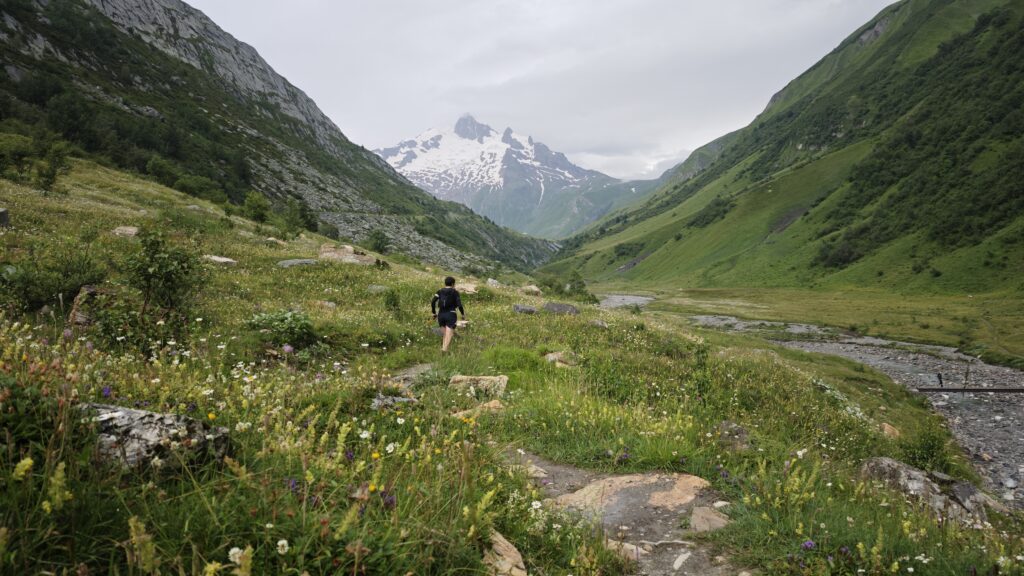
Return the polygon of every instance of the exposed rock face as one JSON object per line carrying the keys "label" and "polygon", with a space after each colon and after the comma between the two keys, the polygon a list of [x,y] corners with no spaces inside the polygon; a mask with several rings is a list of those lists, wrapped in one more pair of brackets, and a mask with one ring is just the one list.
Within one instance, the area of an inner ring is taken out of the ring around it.
{"label": "exposed rock face", "polygon": [[714,508],[708,507],[695,507],[692,512],[690,520],[690,529],[695,532],[706,532],[718,530],[725,527],[729,522],[729,518]]}
{"label": "exposed rock face", "polygon": [[98,404],[87,404],[82,407],[93,414],[93,420],[98,426],[98,453],[103,458],[118,461],[129,467],[149,466],[174,468],[180,466],[181,455],[190,460],[223,459],[230,449],[230,442],[227,428],[214,428],[200,421],[186,417]]}
{"label": "exposed rock face", "polygon": [[558,315],[579,315],[579,309],[570,304],[549,302],[544,305],[544,310],[550,313]]}
{"label": "exposed rock face", "polygon": [[482,394],[486,396],[500,397],[504,394],[508,381],[508,377],[504,375],[494,376],[477,376],[455,375],[451,377],[449,384],[454,388],[462,392],[473,392],[477,394]]}
{"label": "exposed rock face", "polygon": [[469,409],[453,413],[452,417],[460,419],[475,418],[487,413],[496,413],[504,410],[504,406],[500,400],[495,399]]}
{"label": "exposed rock face", "polygon": [[487,565],[492,576],[528,576],[522,556],[515,546],[499,533],[492,530],[490,539],[491,547],[484,555],[484,564]]}
{"label": "exposed rock face", "polygon": [[99,289],[95,286],[87,285],[81,288],[79,292],[75,297],[69,317],[69,322],[76,326],[87,326],[93,323],[92,317],[88,310],[89,307],[99,293]]}
{"label": "exposed rock face", "polygon": [[987,503],[997,504],[968,483],[960,483],[951,488],[952,498],[944,493],[940,486],[931,480],[926,472],[906,464],[887,457],[877,457],[866,460],[861,469],[862,476],[905,494],[930,508],[937,518],[944,519],[954,519],[968,524],[987,519],[983,505]]}
{"label": "exposed rock face", "polygon": [[372,265],[376,262],[375,258],[364,253],[355,250],[352,246],[344,245],[340,247],[336,247],[330,244],[325,244],[321,246],[318,257],[321,260],[331,261],[349,264],[366,265]]}

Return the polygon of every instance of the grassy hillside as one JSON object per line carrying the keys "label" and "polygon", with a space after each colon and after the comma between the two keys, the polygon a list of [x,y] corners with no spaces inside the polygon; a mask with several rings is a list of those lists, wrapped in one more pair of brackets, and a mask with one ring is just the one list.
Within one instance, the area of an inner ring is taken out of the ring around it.
{"label": "grassy hillside", "polygon": [[[4,4],[5,19],[0,24],[0,51],[6,67],[0,78],[0,133],[0,172],[24,178],[32,177],[31,157],[42,159],[62,146],[106,164],[147,176],[159,183],[230,208],[239,207],[252,192],[272,202],[276,212],[297,211],[299,224],[310,229],[340,230],[341,236],[364,241],[375,231],[386,235],[392,246],[420,258],[462,267],[496,261],[525,271],[544,260],[551,252],[550,244],[501,228],[458,204],[438,200],[411,185],[376,156],[350,141],[308,101],[311,115],[330,126],[316,124],[286,110],[269,94],[254,94],[241,89],[255,72],[243,67],[226,76],[215,59],[212,38],[194,37],[185,45],[206,55],[197,65],[148,44],[142,34],[125,32],[84,1],[45,3],[17,0]],[[141,23],[165,18],[185,18],[188,13],[148,14],[145,2],[126,10]],[[281,78],[298,104],[306,97]],[[166,39],[165,46],[184,41],[175,35]],[[31,138],[29,145],[18,144],[17,137]]]}
{"label": "grassy hillside", "polygon": [[[780,92],[753,124],[732,136],[718,160],[692,179],[661,189],[645,204],[607,221],[566,242],[566,250],[543,270],[563,274],[575,269],[605,289],[744,288],[800,288],[826,292],[853,288],[906,295],[946,295],[957,297],[982,293],[1003,294],[1017,301],[1024,286],[1024,200],[1018,185],[1024,178],[1024,107],[1024,40],[1019,33],[1024,9],[1019,2],[909,0],[889,7],[820,62]],[[1018,357],[1024,350],[1013,344]]]}
{"label": "grassy hillside", "polygon": [[[701,541],[770,574],[936,573],[985,573],[1020,569],[1017,520],[992,514],[993,527],[968,528],[939,523],[897,494],[867,487],[855,474],[861,458],[885,454],[963,478],[972,474],[934,414],[901,386],[852,363],[772,347],[754,339],[695,333],[662,319],[583,307],[581,316],[514,315],[512,303],[541,303],[506,287],[464,296],[471,325],[458,336],[451,355],[440,356],[425,307],[443,272],[395,262],[386,267],[331,264],[284,269],[278,260],[315,256],[324,238],[309,234],[283,244],[266,241],[260,225],[146,180],[87,162],[77,162],[59,178],[65,197],[0,180],[0,204],[11,210],[13,227],[0,230],[3,310],[0,323],[0,569],[1,573],[304,573],[433,574],[480,573],[489,532],[498,529],[522,551],[531,574],[620,574],[626,568],[591,523],[543,504],[523,473],[506,463],[506,451],[522,448],[559,462],[611,472],[683,471],[704,476],[730,505],[731,526]],[[92,431],[76,410],[85,401],[181,413],[229,428],[234,450],[223,462],[190,462],[183,447],[170,447],[166,458],[129,472],[94,460]],[[451,374],[507,374],[510,378],[504,411],[459,419],[448,415],[481,402],[447,386]],[[369,408],[376,394],[401,394],[387,374],[424,361],[434,365],[411,389],[420,402],[379,410]],[[102,290],[90,328],[65,324],[70,297],[87,281]],[[716,436],[724,420],[748,429],[753,448],[739,451]],[[154,270],[168,271],[177,282],[141,302]],[[234,257],[237,266],[192,265],[191,253]],[[578,365],[559,369],[542,358],[549,351],[573,352]],[[117,226],[142,226],[141,239],[119,237],[110,232]],[[881,434],[882,422],[895,422],[903,432],[898,441]],[[146,231],[164,235],[159,251],[145,257],[152,242]],[[606,330],[589,323],[599,317],[610,325]]]}

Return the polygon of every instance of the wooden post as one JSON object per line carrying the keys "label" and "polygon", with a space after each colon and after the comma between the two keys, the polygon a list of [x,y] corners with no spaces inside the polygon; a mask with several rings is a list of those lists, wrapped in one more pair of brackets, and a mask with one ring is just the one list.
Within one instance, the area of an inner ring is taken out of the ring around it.
{"label": "wooden post", "polygon": [[10,225],[9,220],[9,214],[7,208],[0,208],[0,227],[7,227]]}

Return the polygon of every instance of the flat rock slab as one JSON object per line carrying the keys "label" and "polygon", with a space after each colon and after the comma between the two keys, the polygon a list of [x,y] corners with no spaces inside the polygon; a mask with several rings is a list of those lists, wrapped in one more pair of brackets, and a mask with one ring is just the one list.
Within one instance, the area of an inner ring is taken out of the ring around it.
{"label": "flat rock slab", "polygon": [[458,292],[468,294],[475,294],[478,292],[476,284],[458,284],[454,287]]}
{"label": "flat rock slab", "polygon": [[179,458],[173,451],[198,460],[222,460],[231,447],[227,429],[222,427],[214,428],[201,421],[183,416],[171,414],[165,414],[101,404],[85,404],[82,409],[92,413],[98,429],[98,454],[102,458],[119,462],[129,467],[151,466],[173,468],[180,466]]}
{"label": "flat rock slab", "polygon": [[117,236],[122,237],[136,237],[139,232],[139,228],[134,226],[120,226],[113,229],[112,233]]}
{"label": "flat rock slab", "polygon": [[372,265],[376,262],[375,258],[359,251],[355,250],[354,247],[347,245],[336,247],[329,244],[325,244],[320,247],[318,258],[323,260],[350,264],[363,265]]}
{"label": "flat rock slab", "polygon": [[391,381],[402,388],[409,388],[425,374],[431,371],[433,367],[432,364],[426,363],[422,364],[418,364],[402,370],[396,374],[392,376]]}
{"label": "flat rock slab", "polygon": [[492,400],[469,409],[453,413],[451,416],[458,419],[476,418],[484,414],[491,414],[503,411],[505,406],[497,399]]}
{"label": "flat rock slab", "polygon": [[549,302],[544,305],[544,311],[552,314],[563,315],[578,315],[579,311],[578,308],[570,304]]}
{"label": "flat rock slab", "polygon": [[537,309],[532,306],[517,304],[513,304],[513,311],[518,314],[526,314],[531,315],[536,313]]}
{"label": "flat rock slab", "polygon": [[692,532],[681,527],[685,520],[691,520],[694,510],[705,508],[713,513],[712,517],[724,516],[714,508],[715,496],[704,479],[686,474],[659,473],[616,475],[608,475],[553,462],[520,451],[518,455],[510,453],[513,465],[528,470],[534,467],[544,473],[535,475],[533,482],[542,489],[551,505],[575,509],[601,522],[607,535],[606,546],[624,558],[639,563],[639,575],[685,575],[734,576],[741,573],[724,558],[699,543],[688,540]]}
{"label": "flat rock slab", "polygon": [[288,268],[302,266],[314,266],[318,264],[318,261],[313,259],[290,259],[286,260],[278,261],[277,266],[283,268]]}
{"label": "flat rock slab", "polygon": [[508,383],[508,376],[503,375],[495,376],[477,376],[455,375],[451,377],[449,385],[460,392],[473,392],[474,395],[481,394],[487,396],[499,397],[503,395]]}
{"label": "flat rock slab", "polygon": [[690,530],[697,533],[708,532],[718,530],[725,527],[729,522],[729,518],[713,507],[706,507],[702,506],[693,508],[690,519]]}
{"label": "flat rock slab", "polygon": [[544,293],[540,288],[535,285],[529,285],[522,288],[521,292],[526,295],[536,296],[540,296]]}
{"label": "flat rock slab", "polygon": [[214,255],[204,255],[203,259],[212,263],[225,266],[232,266],[237,265],[237,261],[233,259],[225,257]]}

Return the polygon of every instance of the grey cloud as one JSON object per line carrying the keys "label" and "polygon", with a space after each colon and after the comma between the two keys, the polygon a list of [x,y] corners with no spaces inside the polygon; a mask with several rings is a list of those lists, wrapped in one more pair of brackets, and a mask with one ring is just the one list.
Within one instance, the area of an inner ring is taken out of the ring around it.
{"label": "grey cloud", "polygon": [[761,111],[772,94],[827,53],[892,0],[724,0],[697,2],[690,0],[385,0],[363,1],[309,0],[190,0],[227,30],[255,47],[282,74],[313,97],[351,139],[370,148],[391,145],[430,127],[449,125],[465,111],[499,129],[509,125],[540,140],[584,166],[622,177],[653,175],[668,159],[748,123]]}

